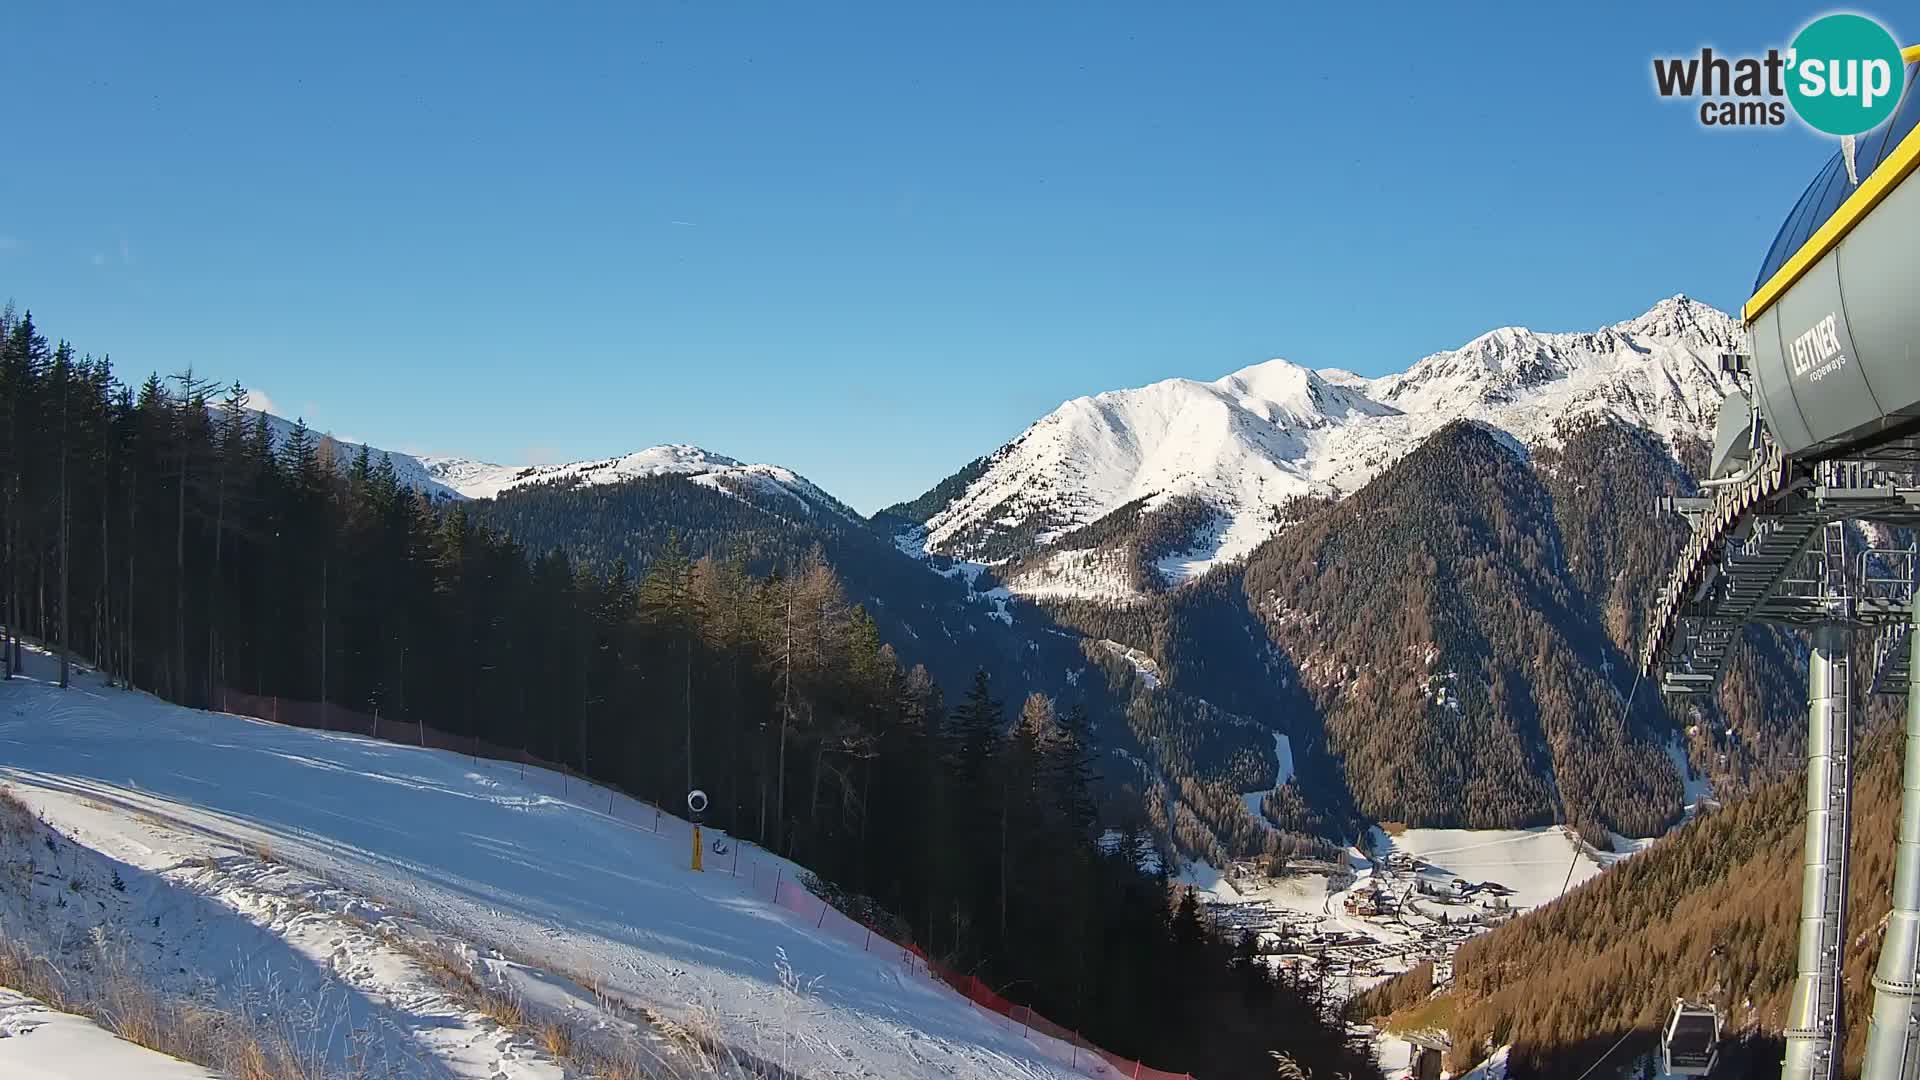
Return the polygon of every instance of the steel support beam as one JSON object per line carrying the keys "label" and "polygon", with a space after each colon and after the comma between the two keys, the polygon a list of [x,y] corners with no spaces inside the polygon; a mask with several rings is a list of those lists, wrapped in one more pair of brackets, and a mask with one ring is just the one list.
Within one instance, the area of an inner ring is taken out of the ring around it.
{"label": "steel support beam", "polygon": [[[1920,632],[1908,634],[1909,658],[1903,785],[1891,910],[1873,983],[1875,994],[1863,1067],[1863,1080],[1920,1080],[1920,680]],[[1920,630],[1920,593],[1916,593],[1909,613],[1916,630]]]}
{"label": "steel support beam", "polygon": [[1782,1080],[1835,1080],[1840,1076],[1844,1029],[1841,994],[1843,951],[1846,939],[1847,853],[1851,819],[1851,680],[1848,631],[1843,626],[1825,625],[1815,628],[1809,664],[1809,730],[1803,883],[1796,978],[1788,1014]]}

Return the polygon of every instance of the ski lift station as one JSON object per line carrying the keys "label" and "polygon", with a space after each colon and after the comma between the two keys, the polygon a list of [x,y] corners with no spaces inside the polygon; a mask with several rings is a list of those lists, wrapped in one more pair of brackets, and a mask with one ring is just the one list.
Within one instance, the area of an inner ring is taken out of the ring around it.
{"label": "ski lift station", "polygon": [[[1657,599],[1640,652],[1640,674],[1672,696],[1710,693],[1749,623],[1794,626],[1810,635],[1805,852],[1795,980],[1787,1021],[1784,1078],[1826,1080],[1841,1076],[1845,1028],[1841,1012],[1847,906],[1856,662],[1866,664],[1868,693],[1905,696],[1907,749],[1892,906],[1877,962],[1863,1080],[1920,1080],[1920,697],[1911,683],[1920,670],[1915,548],[1871,548],[1853,523],[1920,530],[1920,181],[1920,47],[1908,48],[1905,94],[1888,122],[1826,162],[1781,226],[1742,312],[1752,351],[1722,358],[1739,388],[1723,401],[1707,480],[1699,497],[1664,499],[1658,510],[1685,514],[1693,528]],[[1713,1067],[1721,1020],[1714,1003],[1681,1001],[1663,1031],[1664,1064],[1673,1075],[1706,1075]]]}

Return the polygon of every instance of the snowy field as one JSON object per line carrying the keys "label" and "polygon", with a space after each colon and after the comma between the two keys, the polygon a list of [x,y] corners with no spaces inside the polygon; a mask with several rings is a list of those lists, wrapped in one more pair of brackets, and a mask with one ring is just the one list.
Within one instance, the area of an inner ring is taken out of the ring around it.
{"label": "snowy field", "polygon": [[[925,974],[829,937],[746,887],[748,865],[791,877],[798,869],[742,844],[741,877],[689,872],[687,827],[669,817],[656,835],[653,807],[581,787],[550,773],[482,763],[453,754],[182,709],[83,677],[68,693],[28,678],[0,684],[0,780],[54,828],[60,855],[46,857],[36,902],[52,908],[70,886],[84,901],[39,914],[69,939],[90,919],[109,924],[135,958],[225,995],[318,1003],[310,1034],[331,1062],[375,1054],[397,1075],[515,1079],[564,1075],[540,1047],[449,999],[394,940],[420,936],[463,954],[486,979],[586,1030],[619,1024],[600,996],[702,1031],[757,1059],[814,1077],[1059,1077],[1083,1075],[1051,1060],[1061,1047],[982,1012]],[[634,1035],[657,1038],[640,1020]],[[164,1075],[117,1068],[116,1075]]]}
{"label": "snowy field", "polygon": [[84,1018],[53,1010],[34,999],[0,987],[0,1075],[12,1080],[97,1080],[108,1077],[144,1078],[148,1080],[213,1080],[213,1073],[124,1041]]}
{"label": "snowy field", "polygon": [[1408,829],[1389,837],[1374,829],[1375,851],[1392,850],[1432,864],[1422,875],[1441,882],[1460,877],[1475,883],[1493,881],[1514,890],[1513,905],[1521,909],[1541,906],[1601,872],[1603,866],[1564,828],[1550,826],[1521,830]]}

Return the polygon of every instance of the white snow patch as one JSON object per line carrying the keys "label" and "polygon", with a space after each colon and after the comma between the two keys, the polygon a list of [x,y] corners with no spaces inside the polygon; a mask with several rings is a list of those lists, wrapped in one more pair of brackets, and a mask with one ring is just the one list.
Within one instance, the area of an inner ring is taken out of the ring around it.
{"label": "white snow patch", "polygon": [[1710,778],[1703,774],[1696,774],[1691,770],[1685,745],[1680,735],[1676,732],[1666,745],[1665,750],[1683,784],[1683,804],[1685,816],[1691,817],[1697,810],[1703,800],[1711,801],[1714,795]]}
{"label": "white snow patch", "polygon": [[37,1000],[0,987],[0,1075],[13,1080],[98,1080],[105,1077],[137,1077],[146,1080],[215,1080],[217,1074],[126,1041],[85,1018],[54,1010]]}
{"label": "white snow patch", "polygon": [[[425,1049],[455,1076],[558,1077],[529,1047],[469,1034],[465,1017],[436,994],[411,998],[403,964],[380,952],[378,935],[348,940],[334,911],[355,906],[376,920],[397,912],[496,969],[510,953],[531,954],[547,977],[586,972],[608,993],[684,1021],[698,1008],[726,1041],[806,1074],[838,1074],[854,1063],[871,1075],[1052,1078],[1072,1075],[1051,1041],[1028,1038],[891,954],[861,951],[768,901],[764,878],[792,882],[799,868],[740,842],[724,868],[711,858],[705,875],[687,871],[688,825],[645,805],[541,770],[486,763],[447,753],[179,708],[84,677],[71,692],[20,678],[0,685],[0,775],[63,831],[156,879],[155,897],[189,886],[211,893],[201,923],[221,928],[195,939],[183,967],[204,972],[242,940],[250,957],[265,949],[297,969],[323,973],[398,1019],[396,1040]],[[782,991],[777,964],[783,954],[802,978],[821,978],[813,996],[795,1006]],[[240,853],[261,843],[272,847],[277,863],[253,866]],[[200,872],[186,859],[205,851],[231,862]]]}
{"label": "white snow patch", "polygon": [[1162,683],[1161,674],[1154,659],[1142,651],[1110,639],[1097,639],[1096,644],[1129,663],[1133,668],[1144,686],[1150,690],[1158,689]]}
{"label": "white snow patch", "polygon": [[1294,777],[1294,764],[1289,739],[1285,734],[1273,733],[1275,754],[1278,765],[1275,780],[1270,788],[1243,794],[1242,799],[1246,804],[1250,815],[1256,820],[1265,824],[1266,820],[1261,810],[1261,803],[1269,793],[1276,794]]}
{"label": "white snow patch", "polygon": [[1062,598],[1100,599],[1122,602],[1139,599],[1140,594],[1129,581],[1123,553],[1095,548],[1047,552],[1043,557],[1010,577],[1010,587],[1020,595],[1031,599]]}
{"label": "white snow patch", "polygon": [[[1126,840],[1126,835],[1118,829],[1108,829],[1095,841],[1099,850],[1108,855],[1118,852]],[[1162,870],[1161,856],[1157,849],[1148,848],[1137,853],[1136,865],[1143,873],[1156,874]]]}
{"label": "white snow patch", "polygon": [[1177,887],[1190,888],[1220,903],[1235,903],[1241,899],[1241,895],[1227,879],[1224,874],[1202,859],[1184,863],[1177,874],[1171,879]]}
{"label": "white snow patch", "polygon": [[1231,515],[1215,514],[1213,519],[1194,539],[1193,543],[1185,550],[1162,557],[1155,562],[1155,570],[1170,587],[1198,577],[1229,559],[1221,554],[1229,547],[1235,523]]}
{"label": "white snow patch", "polygon": [[1537,907],[1558,898],[1562,893],[1599,874],[1603,868],[1588,847],[1562,826],[1546,826],[1529,829],[1513,830],[1411,829],[1389,837],[1377,828],[1372,830],[1375,851],[1395,852],[1423,860],[1431,865],[1422,875],[1440,882],[1460,878],[1476,883],[1494,881],[1513,891],[1512,904],[1515,908]]}

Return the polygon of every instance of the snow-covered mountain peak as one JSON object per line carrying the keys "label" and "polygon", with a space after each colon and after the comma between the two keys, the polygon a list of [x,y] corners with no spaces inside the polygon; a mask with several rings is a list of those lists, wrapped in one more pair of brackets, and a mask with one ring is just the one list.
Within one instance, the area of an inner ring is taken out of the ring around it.
{"label": "snow-covered mountain peak", "polygon": [[666,444],[634,452],[619,459],[622,468],[654,474],[663,473],[700,473],[722,468],[733,468],[743,466],[741,461],[688,444]]}
{"label": "snow-covered mountain peak", "polygon": [[1315,373],[1327,382],[1333,385],[1366,393],[1374,380],[1347,369],[1329,367],[1315,369]]}
{"label": "snow-covered mountain peak", "polygon": [[[506,465],[453,456],[419,455],[368,447],[371,458],[390,460],[400,483],[439,499],[489,499],[511,489],[546,482],[599,486],[664,475],[680,475],[696,483],[739,497],[758,497],[762,504],[811,515],[818,510],[857,522],[860,515],[792,469],[770,464],[751,464],[689,444],[662,444],[615,457],[542,465]],[[284,443],[297,425],[278,416],[265,413],[274,443]],[[349,458],[359,450],[359,443],[339,442],[342,454]],[[331,438],[322,434],[311,436],[317,440]]]}
{"label": "snow-covered mountain peak", "polygon": [[1733,348],[1741,342],[1740,324],[1736,318],[1683,294],[1677,294],[1660,302],[1647,312],[1633,319],[1616,325],[1612,328],[1634,337],[1682,340],[1724,348]]}
{"label": "snow-covered mountain peak", "polygon": [[1404,372],[1371,379],[1343,369],[1314,369],[1285,359],[1268,360],[1210,382],[1177,379],[1068,401],[989,457],[986,468],[925,522],[927,548],[943,554],[991,564],[1020,556],[1027,570],[1009,584],[1030,594],[1117,595],[1111,584],[1087,583],[1095,557],[1077,543],[1048,554],[1052,541],[1136,501],[1145,513],[1188,495],[1217,511],[1216,524],[1191,531],[1193,548],[1158,560],[1175,578],[1245,554],[1279,528],[1281,503],[1296,495],[1340,496],[1358,489],[1449,421],[1465,418],[1485,424],[1519,449],[1551,442],[1568,417],[1611,416],[1672,441],[1710,431],[1724,391],[1717,354],[1738,344],[1741,332],[1734,318],[1685,296],[1673,296],[1633,319],[1585,332],[1545,333],[1514,325],[1487,331],[1459,347],[1424,356]]}
{"label": "snow-covered mountain peak", "polygon": [[1233,395],[1243,407],[1279,426],[1317,427],[1363,415],[1383,415],[1394,410],[1366,397],[1364,386],[1342,385],[1329,380],[1322,373],[1280,358],[1239,370],[1211,384]]}
{"label": "snow-covered mountain peak", "polygon": [[501,465],[451,457],[426,457],[419,459],[431,479],[467,498],[490,498],[515,488],[546,482],[598,486],[666,475],[686,476],[696,483],[739,496],[752,495],[771,496],[776,503],[811,514],[818,508],[848,518],[858,517],[852,510],[794,471],[778,465],[748,463],[689,444],[664,444],[609,458],[592,459],[553,465]]}

